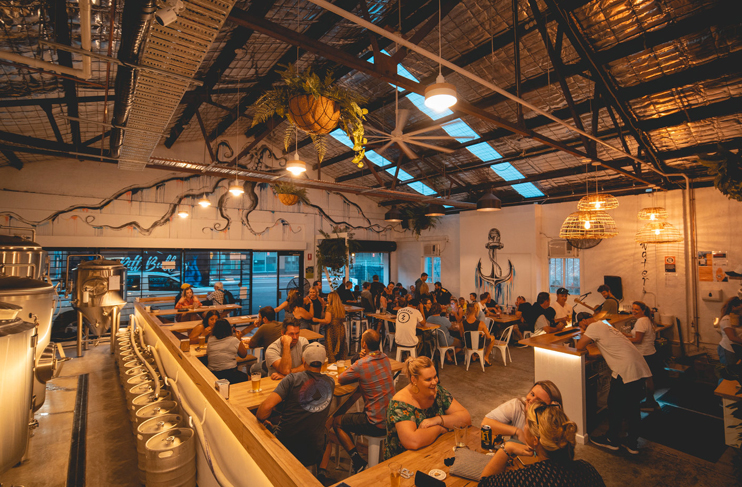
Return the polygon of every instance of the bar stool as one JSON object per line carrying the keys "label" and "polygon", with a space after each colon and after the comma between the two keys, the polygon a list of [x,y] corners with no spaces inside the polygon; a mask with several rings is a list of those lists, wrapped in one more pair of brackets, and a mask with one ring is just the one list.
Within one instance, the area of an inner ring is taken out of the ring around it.
{"label": "bar stool", "polygon": [[362,435],[368,446],[368,467],[372,467],[378,464],[381,459],[382,450],[381,449],[381,445],[385,440],[385,436],[372,436]]}
{"label": "bar stool", "polygon": [[[395,334],[394,332],[390,332],[389,323],[388,321],[384,320],[384,327],[389,351],[391,351],[393,347],[395,340]],[[383,341],[382,343],[382,352],[383,350]]]}
{"label": "bar stool", "polygon": [[401,362],[402,360],[402,354],[404,351],[408,351],[410,353],[410,357],[415,358],[417,358],[416,351],[416,345],[414,346],[404,346],[397,344],[397,346],[396,361]]}

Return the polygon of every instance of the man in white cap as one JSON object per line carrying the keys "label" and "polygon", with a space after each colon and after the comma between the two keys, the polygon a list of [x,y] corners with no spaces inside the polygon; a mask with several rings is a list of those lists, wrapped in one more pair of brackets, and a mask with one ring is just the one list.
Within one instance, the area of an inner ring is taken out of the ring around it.
{"label": "man in white cap", "polygon": [[[292,373],[283,378],[274,391],[260,405],[256,415],[257,419],[265,424],[294,456],[307,467],[319,463],[325,449],[326,437],[325,423],[329,413],[329,409],[333,396],[335,384],[334,380],[320,372],[326,357],[325,347],[318,343],[312,343],[305,348],[302,357],[305,370],[300,372]],[[283,402],[281,421],[274,427],[268,420],[274,409]]]}

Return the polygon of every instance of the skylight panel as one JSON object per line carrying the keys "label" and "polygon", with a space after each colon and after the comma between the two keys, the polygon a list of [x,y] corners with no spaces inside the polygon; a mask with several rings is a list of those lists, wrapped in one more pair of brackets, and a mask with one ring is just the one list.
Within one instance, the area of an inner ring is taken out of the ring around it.
{"label": "skylight panel", "polygon": [[468,151],[483,161],[490,161],[494,160],[501,159],[501,155],[485,141],[480,143],[465,147]]}
{"label": "skylight panel", "polygon": [[544,193],[539,190],[533,183],[520,183],[518,184],[513,184],[512,187],[520,194],[524,197],[527,198],[539,197],[544,196]]}
{"label": "skylight panel", "polygon": [[503,179],[507,181],[512,181],[517,180],[525,178],[520,172],[509,163],[501,163],[490,166],[491,169],[499,176]]}

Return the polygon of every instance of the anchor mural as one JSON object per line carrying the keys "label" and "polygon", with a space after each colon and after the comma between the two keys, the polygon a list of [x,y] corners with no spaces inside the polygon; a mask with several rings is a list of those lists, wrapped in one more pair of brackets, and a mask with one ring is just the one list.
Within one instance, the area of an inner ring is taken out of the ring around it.
{"label": "anchor mural", "polygon": [[482,270],[481,258],[476,267],[475,285],[478,293],[489,292],[494,300],[498,303],[503,304],[509,300],[515,277],[515,269],[511,261],[508,258],[508,273],[504,275],[501,267],[497,261],[497,251],[504,247],[500,240],[500,231],[496,228],[492,228],[489,232],[488,237],[488,241],[485,246],[488,252],[491,263],[491,270],[489,275],[485,275]]}

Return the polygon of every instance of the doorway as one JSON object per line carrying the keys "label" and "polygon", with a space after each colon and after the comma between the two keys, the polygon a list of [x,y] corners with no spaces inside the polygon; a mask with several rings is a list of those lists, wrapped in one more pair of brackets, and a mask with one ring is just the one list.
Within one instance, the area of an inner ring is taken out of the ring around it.
{"label": "doorway", "polygon": [[[306,283],[303,270],[303,251],[277,251],[263,252],[253,251],[252,280],[252,314],[257,314],[260,309],[265,306],[277,307],[286,300],[287,294],[290,289],[301,289],[303,293]],[[283,311],[276,316],[277,320],[282,321],[285,315]]]}

